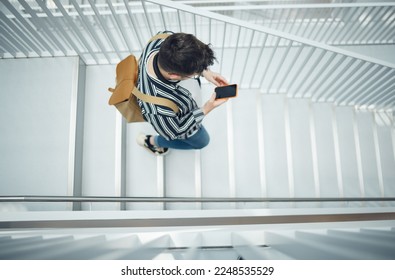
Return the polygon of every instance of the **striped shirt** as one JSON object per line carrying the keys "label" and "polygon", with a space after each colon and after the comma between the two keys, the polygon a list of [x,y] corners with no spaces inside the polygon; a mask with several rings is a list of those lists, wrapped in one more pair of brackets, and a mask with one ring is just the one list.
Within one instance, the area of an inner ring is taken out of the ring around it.
{"label": "striped shirt", "polygon": [[202,125],[204,114],[201,108],[199,108],[191,93],[186,89],[176,83],[166,83],[148,74],[148,61],[153,53],[157,52],[164,39],[158,39],[149,43],[143,51],[139,61],[139,71],[137,88],[142,92],[148,95],[161,97],[172,100],[178,106],[179,111],[176,115],[170,108],[163,106],[145,102],[138,100],[139,105],[142,111],[143,117],[151,124],[158,134],[168,140],[181,139],[185,139],[195,134]]}

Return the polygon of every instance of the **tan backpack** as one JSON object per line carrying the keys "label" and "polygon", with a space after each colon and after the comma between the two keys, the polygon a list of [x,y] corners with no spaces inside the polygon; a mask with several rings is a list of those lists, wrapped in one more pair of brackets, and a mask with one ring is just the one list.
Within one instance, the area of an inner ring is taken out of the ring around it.
{"label": "tan backpack", "polygon": [[[175,103],[169,99],[147,95],[139,91],[136,86],[138,73],[138,61],[134,55],[130,55],[117,64],[116,69],[116,84],[115,88],[107,88],[112,94],[109,100],[109,105],[114,105],[126,120],[128,123],[135,122],[143,122],[145,121],[142,115],[141,110],[137,102],[137,98],[145,102],[151,103],[168,107],[172,109],[176,113],[178,113],[179,109]],[[154,40],[168,37],[170,34],[158,34],[150,39],[149,43]]]}

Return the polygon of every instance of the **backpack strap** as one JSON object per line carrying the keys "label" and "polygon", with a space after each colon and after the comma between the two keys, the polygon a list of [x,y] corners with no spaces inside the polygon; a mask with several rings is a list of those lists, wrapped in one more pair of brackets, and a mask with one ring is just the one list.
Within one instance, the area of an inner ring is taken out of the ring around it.
{"label": "backpack strap", "polygon": [[159,105],[165,106],[172,109],[175,112],[173,113],[178,113],[179,111],[179,107],[171,100],[165,98],[152,96],[145,94],[138,90],[137,87],[134,87],[133,91],[132,89],[132,94],[134,95],[141,100],[142,100],[145,102],[154,104]]}
{"label": "backpack strap", "polygon": [[[179,107],[171,100],[165,98],[152,96],[143,93],[136,88],[138,87],[134,87],[132,91],[133,95],[134,95],[141,100],[147,103],[150,103],[167,107],[173,110],[175,114],[179,112]],[[172,34],[163,33],[161,33],[154,36],[150,39],[148,43],[159,39],[164,39],[171,35]]]}
{"label": "backpack strap", "polygon": [[153,41],[156,40],[160,39],[164,39],[170,36],[172,34],[166,33],[161,33],[157,34],[151,38],[148,42],[148,43]]}

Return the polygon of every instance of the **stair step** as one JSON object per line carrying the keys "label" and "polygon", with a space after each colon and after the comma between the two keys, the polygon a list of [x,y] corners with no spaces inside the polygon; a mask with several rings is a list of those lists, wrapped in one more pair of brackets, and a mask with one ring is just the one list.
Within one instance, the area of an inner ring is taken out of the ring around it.
{"label": "stair step", "polygon": [[[136,138],[140,133],[154,135],[156,134],[152,127],[147,123],[131,123],[127,125],[127,134],[126,138],[127,144],[126,151],[126,195],[134,197],[160,197],[164,195],[164,165],[165,161],[164,157],[158,157],[136,144]],[[163,209],[163,203],[127,203],[127,209],[134,210],[139,210],[148,209],[154,210]]]}
{"label": "stair step", "polygon": [[[210,144],[201,151],[201,171],[202,197],[230,197],[234,196],[234,190],[232,190],[229,173],[229,166],[230,162],[228,150],[229,149],[227,119],[227,104],[213,110],[204,120],[204,125],[210,136]],[[203,203],[202,207],[205,209],[232,208],[232,204],[224,203]],[[213,92],[203,92],[203,100],[208,100]]]}

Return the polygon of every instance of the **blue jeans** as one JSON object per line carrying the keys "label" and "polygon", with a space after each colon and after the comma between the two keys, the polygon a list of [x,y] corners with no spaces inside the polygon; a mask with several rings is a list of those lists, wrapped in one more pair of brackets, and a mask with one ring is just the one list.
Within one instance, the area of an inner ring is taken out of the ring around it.
{"label": "blue jeans", "polygon": [[159,135],[154,137],[154,141],[156,146],[164,148],[169,148],[186,150],[193,149],[201,149],[208,145],[210,140],[209,134],[207,133],[206,129],[202,126],[194,135],[186,139],[167,140],[163,137]]}

